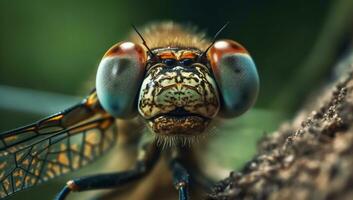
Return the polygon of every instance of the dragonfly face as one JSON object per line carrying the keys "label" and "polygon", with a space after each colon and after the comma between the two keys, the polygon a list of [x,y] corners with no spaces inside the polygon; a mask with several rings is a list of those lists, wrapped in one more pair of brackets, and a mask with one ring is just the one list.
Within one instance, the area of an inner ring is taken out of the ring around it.
{"label": "dragonfly face", "polygon": [[148,124],[153,132],[162,135],[193,135],[203,133],[210,121],[218,112],[220,105],[218,91],[215,81],[212,75],[211,70],[206,64],[199,61],[200,51],[193,49],[164,48],[154,50],[156,56],[158,56],[157,61],[148,63],[147,68],[147,72],[141,86],[138,102],[138,107],[140,115],[147,120]]}
{"label": "dragonfly face", "polygon": [[[169,142],[180,138],[184,140],[203,134],[213,119],[217,117],[231,118],[242,114],[252,106],[257,96],[259,85],[259,80],[255,65],[245,48],[231,40],[208,41],[200,34],[187,30],[182,26],[171,23],[161,23],[148,28],[143,32],[149,42],[148,46],[140,34],[141,38],[133,39],[129,42],[121,42],[115,45],[107,51],[99,65],[96,80],[96,88],[88,97],[78,104],[64,111],[48,117],[35,123],[0,134],[0,197],[6,197],[16,192],[33,186],[60,175],[81,167],[95,160],[116,144],[117,135],[116,118],[129,119],[139,115],[155,135],[164,139],[172,138]],[[137,159],[136,169],[130,171],[101,176],[96,176],[70,181],[57,199],[63,199],[69,191],[76,190],[80,191],[119,186],[146,174],[158,160],[161,149],[155,145],[155,140],[146,142],[141,139],[145,144],[139,149],[142,153]],[[174,184],[181,194],[181,199],[187,199],[186,188],[188,181],[188,174],[179,158],[182,154],[181,146],[177,144],[169,151],[165,152],[170,160],[170,166],[175,176]],[[140,44],[141,39],[144,45]]]}

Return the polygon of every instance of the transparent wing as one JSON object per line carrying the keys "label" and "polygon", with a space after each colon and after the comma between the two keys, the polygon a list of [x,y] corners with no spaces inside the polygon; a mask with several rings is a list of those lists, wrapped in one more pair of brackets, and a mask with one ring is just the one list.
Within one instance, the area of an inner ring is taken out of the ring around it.
{"label": "transparent wing", "polygon": [[98,101],[95,90],[90,96],[75,106],[67,110],[41,120],[36,123],[20,128],[0,134],[0,198],[4,198],[11,194],[33,186],[46,181],[52,178],[81,167],[96,159],[115,144],[117,132],[114,119],[102,109]]}

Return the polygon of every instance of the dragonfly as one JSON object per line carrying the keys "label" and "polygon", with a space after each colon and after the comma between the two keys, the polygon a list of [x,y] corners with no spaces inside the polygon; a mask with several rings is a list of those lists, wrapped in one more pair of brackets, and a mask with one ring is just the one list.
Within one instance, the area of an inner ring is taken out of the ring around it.
{"label": "dragonfly", "polygon": [[[54,199],[63,200],[72,192],[80,192],[92,190],[119,188],[148,176],[159,162],[164,162],[172,175],[171,183],[177,191],[179,200],[190,200],[190,189],[195,186],[209,187],[212,182],[202,171],[196,155],[193,150],[199,143],[200,138],[208,139],[207,130],[219,119],[229,119],[238,117],[251,108],[256,100],[259,90],[259,78],[254,61],[246,49],[234,40],[227,39],[217,40],[218,36],[228,23],[223,26],[211,40],[192,28],[171,22],[162,22],[146,26],[140,33],[134,25],[129,41],[118,42],[105,53],[98,67],[95,86],[91,93],[83,100],[70,108],[29,125],[5,132],[0,134],[0,198],[5,198],[18,192],[80,168],[98,159],[114,146],[119,138],[124,137],[136,141],[136,160],[133,168],[123,171],[86,176],[69,180]],[[135,135],[132,127],[123,137],[119,131],[118,121],[137,121],[148,129],[147,133]]]}

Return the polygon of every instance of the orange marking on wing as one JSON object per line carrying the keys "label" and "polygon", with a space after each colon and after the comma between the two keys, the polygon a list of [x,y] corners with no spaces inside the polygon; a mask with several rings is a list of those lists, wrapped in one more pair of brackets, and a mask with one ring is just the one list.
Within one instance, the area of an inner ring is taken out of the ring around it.
{"label": "orange marking on wing", "polygon": [[24,132],[28,132],[33,131],[37,128],[35,126],[31,126],[33,127],[30,127],[24,130]]}
{"label": "orange marking on wing", "polygon": [[[18,153],[16,156],[16,160],[17,162],[21,160],[25,154],[25,152],[20,152],[22,153]],[[0,166],[0,168],[1,168],[1,167]]]}
{"label": "orange marking on wing", "polygon": [[68,165],[69,165],[69,160],[66,154],[64,153],[60,153],[58,156],[58,160],[61,164]]}
{"label": "orange marking on wing", "polygon": [[47,163],[47,168],[52,168],[53,164],[52,166],[52,163]]}
{"label": "orange marking on wing", "polygon": [[47,171],[47,175],[49,178],[53,178],[54,176],[53,172],[51,171]]}
{"label": "orange marking on wing", "polygon": [[17,180],[15,184],[16,188],[17,188],[21,186],[21,181]]}
{"label": "orange marking on wing", "polygon": [[85,104],[88,106],[89,106],[93,105],[97,103],[97,96],[95,92],[94,95],[90,95],[87,100]]}
{"label": "orange marking on wing", "polygon": [[73,156],[72,163],[73,168],[77,169],[78,168],[80,167],[79,163],[80,165],[80,157],[79,156],[75,156],[74,158]]}
{"label": "orange marking on wing", "polygon": [[101,123],[100,127],[103,129],[107,129],[112,123],[113,122],[109,120],[105,120],[105,121]]}
{"label": "orange marking on wing", "polygon": [[52,121],[60,120],[65,116],[61,115],[60,115],[53,117],[47,120],[47,122]]}
{"label": "orange marking on wing", "polygon": [[30,177],[28,176],[26,176],[25,181],[25,185],[28,185],[30,180]]}
{"label": "orange marking on wing", "polygon": [[92,112],[100,113],[104,115],[102,116],[109,116],[109,114],[103,110],[100,106],[98,98],[97,93],[94,93],[92,94],[87,98],[85,103],[84,106],[92,110],[94,111]]}
{"label": "orange marking on wing", "polygon": [[86,141],[90,143],[91,144],[98,144],[100,141],[100,137],[99,132],[95,131],[91,131],[87,132],[87,134]]}
{"label": "orange marking on wing", "polygon": [[63,143],[61,143],[60,146],[60,150],[63,151],[67,150],[67,145]]}
{"label": "orange marking on wing", "polygon": [[11,142],[16,140],[18,137],[15,135],[5,138],[4,139],[7,144]]}
{"label": "orange marking on wing", "polygon": [[58,165],[54,165],[52,168],[52,169],[55,173],[56,174],[60,174],[60,167]]}
{"label": "orange marking on wing", "polygon": [[79,149],[78,145],[76,144],[72,144],[71,147],[72,150],[78,151]]}
{"label": "orange marking on wing", "polygon": [[10,184],[8,179],[7,179],[3,181],[3,185],[8,192],[9,188]]}
{"label": "orange marking on wing", "polygon": [[40,170],[38,169],[37,168],[34,172],[35,175],[38,176],[40,175]]}
{"label": "orange marking on wing", "polygon": [[18,176],[19,175],[19,171],[15,171],[13,174],[13,176]]}
{"label": "orange marking on wing", "polygon": [[27,159],[23,161],[22,164],[27,165],[29,164],[29,160]]}
{"label": "orange marking on wing", "polygon": [[93,152],[93,150],[91,146],[88,145],[85,147],[84,154],[86,157],[90,157]]}

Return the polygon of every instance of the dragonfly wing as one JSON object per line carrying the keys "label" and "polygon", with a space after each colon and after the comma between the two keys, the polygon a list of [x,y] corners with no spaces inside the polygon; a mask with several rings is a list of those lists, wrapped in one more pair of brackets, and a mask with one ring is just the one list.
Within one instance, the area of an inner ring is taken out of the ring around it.
{"label": "dragonfly wing", "polygon": [[117,133],[115,119],[103,110],[94,91],[84,100],[80,103],[64,111],[46,118],[30,125],[0,134],[0,198],[3,198],[14,193],[33,186],[65,173],[79,168],[89,163],[97,158],[113,146],[116,142]]}

